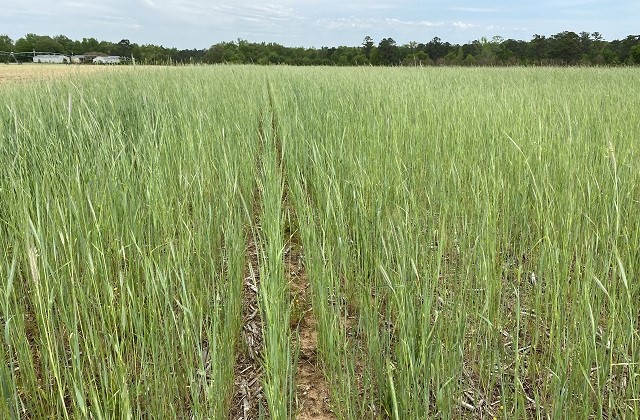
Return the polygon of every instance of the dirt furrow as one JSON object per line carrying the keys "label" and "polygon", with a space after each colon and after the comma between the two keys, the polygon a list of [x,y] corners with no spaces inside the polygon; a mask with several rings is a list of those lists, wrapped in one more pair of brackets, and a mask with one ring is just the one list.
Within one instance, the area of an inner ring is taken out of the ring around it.
{"label": "dirt furrow", "polygon": [[[262,357],[264,346],[263,328],[259,305],[260,272],[259,268],[260,254],[260,246],[257,232],[260,226],[260,218],[261,210],[259,190],[256,185],[251,212],[251,227],[247,235],[246,262],[244,273],[244,278],[242,304],[242,323],[241,338],[236,351],[236,357],[234,371],[234,387],[230,410],[230,419],[234,420],[259,418],[260,413],[268,413],[262,386]],[[264,143],[264,137],[263,116],[260,116],[259,127],[260,146],[256,163],[256,177],[260,173],[262,163],[260,158]]]}
{"label": "dirt furrow", "polygon": [[330,395],[329,386],[318,360],[318,341],[317,322],[312,309],[310,284],[304,264],[304,257],[302,243],[294,228],[295,214],[285,195],[285,200],[283,204],[289,229],[287,233],[288,241],[285,249],[284,258],[285,270],[292,297],[292,328],[297,329],[298,333],[299,356],[296,372],[296,418],[301,420],[314,419],[336,419],[330,408]]}

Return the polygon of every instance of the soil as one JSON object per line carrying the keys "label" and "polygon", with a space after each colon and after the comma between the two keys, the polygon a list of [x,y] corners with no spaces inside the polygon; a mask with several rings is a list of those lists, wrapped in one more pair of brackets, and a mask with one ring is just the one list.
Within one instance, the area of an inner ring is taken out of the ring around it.
{"label": "soil", "polygon": [[[247,245],[246,249],[242,303],[242,325],[241,340],[237,345],[234,372],[234,388],[228,417],[233,420],[259,419],[261,411],[266,417],[268,412],[262,386],[262,361],[264,345],[263,326],[259,306],[259,289],[260,277],[259,272],[260,248],[257,231],[260,225],[261,201],[259,190],[256,185],[252,206],[252,228],[247,233]],[[257,157],[255,170],[258,175],[262,163],[260,158],[264,144],[264,130],[261,115],[259,125],[260,150]]]}
{"label": "soil", "polygon": [[311,299],[308,280],[303,262],[302,248],[297,237],[292,237],[285,256],[285,267],[290,286],[294,304],[294,315],[298,314],[297,319],[291,319],[298,324],[293,326],[298,328],[300,350],[296,375],[296,399],[297,407],[296,418],[300,420],[319,419],[336,419],[330,408],[330,396],[328,384],[317,357],[318,348],[317,323],[311,307]]}
{"label": "soil", "polygon": [[[234,389],[230,409],[230,414],[229,418],[234,420],[259,418],[259,411],[266,412],[265,400],[262,388],[262,368],[261,364],[264,341],[263,343],[262,323],[258,304],[259,278],[258,254],[259,249],[253,234],[249,234],[244,280],[242,309],[243,315],[243,323],[241,341],[238,345],[234,370]],[[254,215],[260,213],[254,209]]]}

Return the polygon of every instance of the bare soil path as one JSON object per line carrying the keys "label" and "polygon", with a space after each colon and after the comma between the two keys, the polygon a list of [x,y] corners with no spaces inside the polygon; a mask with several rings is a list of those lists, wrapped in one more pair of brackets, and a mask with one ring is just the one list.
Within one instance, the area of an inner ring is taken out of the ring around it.
{"label": "bare soil path", "polygon": [[[259,303],[260,272],[259,268],[260,254],[260,246],[257,232],[260,227],[261,201],[259,190],[256,185],[251,211],[251,228],[247,234],[246,261],[244,276],[242,310],[243,321],[240,341],[236,350],[236,358],[234,370],[234,387],[229,416],[233,420],[245,420],[259,418],[261,412],[266,416],[268,412],[262,386],[262,356],[264,348],[263,326],[258,301]],[[256,177],[260,172],[262,163],[260,157],[264,143],[263,116],[260,116],[259,126],[260,148],[256,162]]]}

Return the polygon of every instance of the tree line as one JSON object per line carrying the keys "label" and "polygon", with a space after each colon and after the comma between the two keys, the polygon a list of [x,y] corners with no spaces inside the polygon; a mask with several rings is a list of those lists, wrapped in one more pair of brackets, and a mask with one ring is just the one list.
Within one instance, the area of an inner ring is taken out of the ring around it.
{"label": "tree line", "polygon": [[[392,38],[385,38],[377,42],[367,35],[360,46],[323,47],[319,48],[288,47],[275,43],[256,43],[240,39],[236,41],[216,43],[207,49],[178,49],[149,44],[140,45],[124,39],[116,43],[88,38],[73,40],[63,35],[53,37],[33,34],[29,34],[15,41],[5,35],[0,35],[0,51],[27,53],[34,51],[67,54],[93,54],[116,55],[135,58],[138,62],[148,64],[204,64],[227,63],[267,65],[271,64],[344,66],[363,65],[386,66],[421,66],[444,65],[477,66],[538,65],[589,65],[640,65],[640,35],[630,35],[623,39],[608,41],[599,33],[565,31],[551,36],[535,35],[528,41],[503,38],[497,35],[491,39],[484,38],[463,44],[451,44],[436,37],[425,43],[413,42],[399,46]],[[21,56],[23,61],[29,61],[28,56]]]}

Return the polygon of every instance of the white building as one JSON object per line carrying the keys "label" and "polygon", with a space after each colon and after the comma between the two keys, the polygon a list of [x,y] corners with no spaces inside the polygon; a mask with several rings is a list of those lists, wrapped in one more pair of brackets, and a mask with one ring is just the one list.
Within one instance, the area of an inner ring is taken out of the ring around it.
{"label": "white building", "polygon": [[73,55],[71,58],[71,63],[78,64],[80,64],[84,62],[85,58],[85,56],[83,55]]}
{"label": "white building", "polygon": [[69,61],[68,57],[61,55],[46,54],[44,55],[35,55],[33,58],[33,62],[36,63],[47,63],[64,64],[69,62]]}
{"label": "white building", "polygon": [[96,57],[93,61],[94,64],[120,64],[121,60],[119,56],[106,56],[104,57]]}

